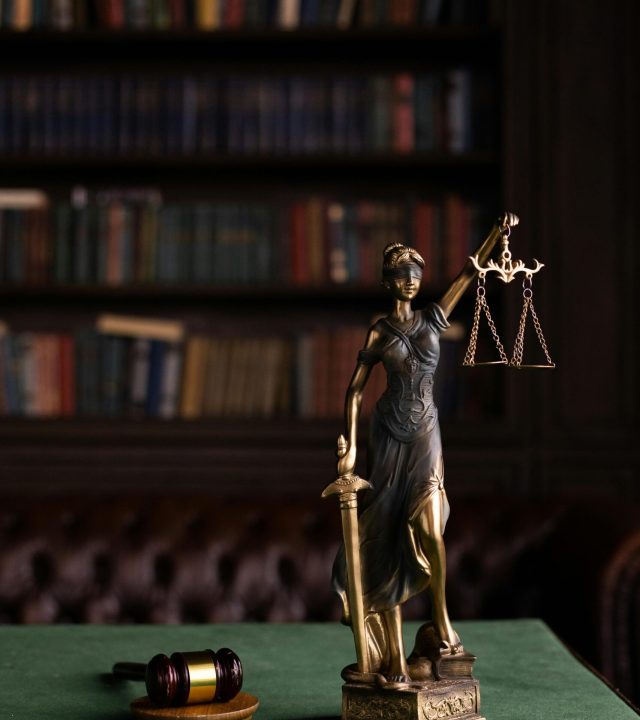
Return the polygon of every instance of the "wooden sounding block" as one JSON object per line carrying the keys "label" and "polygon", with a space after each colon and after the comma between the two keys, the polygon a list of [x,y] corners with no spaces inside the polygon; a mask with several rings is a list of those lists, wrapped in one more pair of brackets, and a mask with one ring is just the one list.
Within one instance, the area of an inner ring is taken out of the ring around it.
{"label": "wooden sounding block", "polygon": [[161,718],[165,720],[174,720],[184,718],[191,720],[243,720],[252,718],[259,706],[259,700],[254,696],[245,692],[241,692],[230,701],[191,705],[179,707],[158,707],[152,704],[148,697],[139,698],[131,703],[131,709],[134,716],[141,718]]}

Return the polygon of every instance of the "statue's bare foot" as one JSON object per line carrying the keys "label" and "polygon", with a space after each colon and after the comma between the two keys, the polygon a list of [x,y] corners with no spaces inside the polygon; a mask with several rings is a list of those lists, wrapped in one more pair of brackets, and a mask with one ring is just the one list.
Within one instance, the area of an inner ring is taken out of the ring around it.
{"label": "statue's bare foot", "polygon": [[406,684],[411,682],[411,678],[407,675],[403,674],[396,675],[385,675],[386,678],[389,683],[400,684]]}
{"label": "statue's bare foot", "polygon": [[384,677],[384,681],[380,684],[383,689],[388,690],[404,689],[413,682],[408,674],[387,674],[382,677]]}
{"label": "statue's bare foot", "polygon": [[397,655],[394,653],[384,675],[388,683],[398,684],[411,682],[407,662],[403,654]]}
{"label": "statue's bare foot", "polygon": [[459,637],[456,632],[452,630],[452,632],[447,639],[444,639],[440,642],[439,647],[440,655],[454,655],[463,652],[463,647]]}

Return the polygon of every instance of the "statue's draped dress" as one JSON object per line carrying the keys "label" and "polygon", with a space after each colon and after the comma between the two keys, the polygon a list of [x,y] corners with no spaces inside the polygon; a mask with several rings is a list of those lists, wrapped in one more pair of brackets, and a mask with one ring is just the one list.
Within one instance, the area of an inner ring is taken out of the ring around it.
{"label": "statue's draped dress", "polygon": [[[378,401],[370,426],[367,478],[374,488],[359,494],[359,529],[365,613],[384,611],[404,602],[427,587],[429,580],[429,565],[414,531],[415,524],[428,501],[441,503],[442,532],[449,514],[449,507],[443,484],[443,466],[440,430],[433,398],[433,381],[440,353],[440,335],[449,325],[440,307],[433,302],[421,311],[415,311],[412,326],[401,329],[388,318],[379,320],[374,327],[380,336],[373,345],[359,354],[359,362],[371,365],[381,361],[387,373],[387,389]],[[347,609],[345,549],[340,546],[334,565],[333,584]]]}

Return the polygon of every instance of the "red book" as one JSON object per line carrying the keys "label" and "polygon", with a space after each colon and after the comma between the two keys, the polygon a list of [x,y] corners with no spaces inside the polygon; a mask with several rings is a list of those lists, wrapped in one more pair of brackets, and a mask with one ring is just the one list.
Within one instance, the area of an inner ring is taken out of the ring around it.
{"label": "red book", "polygon": [[169,0],[168,5],[169,9],[170,27],[172,29],[179,29],[184,27],[186,23],[185,12],[185,7],[184,0]]}
{"label": "red book", "polygon": [[307,201],[304,213],[305,217],[305,226],[306,244],[308,248],[308,260],[310,281],[315,285],[321,285],[327,281],[326,248],[325,215],[325,203],[320,197],[312,197]]}
{"label": "red book", "polygon": [[224,6],[223,28],[228,29],[236,29],[241,27],[244,22],[244,0],[227,0]]}
{"label": "red book", "polygon": [[415,23],[416,19],[416,0],[393,0],[389,5],[389,22],[394,25],[405,26]]}
{"label": "red book", "polygon": [[395,152],[403,154],[413,152],[415,145],[414,118],[414,77],[409,73],[400,73],[393,77],[393,111],[392,115],[393,127],[393,148]]}
{"label": "red book", "polygon": [[293,202],[289,208],[289,230],[291,249],[291,283],[298,285],[308,285],[310,281],[309,250],[305,231],[306,229],[305,207],[303,202]]}
{"label": "red book", "polygon": [[120,29],[124,27],[125,23],[124,0],[99,0],[96,4],[96,9],[99,20],[104,27],[112,29]]}

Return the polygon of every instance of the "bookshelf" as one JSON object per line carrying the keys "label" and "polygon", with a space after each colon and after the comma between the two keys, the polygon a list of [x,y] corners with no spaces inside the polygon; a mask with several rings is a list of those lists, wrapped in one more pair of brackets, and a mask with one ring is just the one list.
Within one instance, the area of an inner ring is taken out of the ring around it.
{"label": "bookshelf", "polygon": [[[431,261],[420,303],[435,299],[503,207],[501,114],[502,34],[492,9],[465,16],[474,3],[442,2],[439,18],[424,16],[434,3],[407,3],[408,15],[393,15],[394,3],[377,3],[391,13],[374,19],[365,14],[374,3],[357,3],[345,26],[337,22],[342,3],[334,3],[332,20],[287,24],[277,15],[244,22],[220,17],[214,26],[195,13],[179,24],[105,19],[92,2],[85,17],[45,17],[35,2],[30,23],[11,14],[14,3],[6,2],[0,26],[0,56],[25,58],[19,67],[7,63],[0,76],[0,184],[4,189],[32,188],[43,194],[29,208],[14,207],[8,195],[0,219],[3,240],[0,293],[6,330],[3,343],[5,378],[0,434],[7,442],[2,461],[17,486],[40,487],[42,468],[52,468],[51,484],[84,487],[83,473],[100,458],[100,488],[133,481],[144,488],[173,483],[183,467],[185,487],[207,487],[213,472],[217,488],[247,485],[261,472],[264,483],[286,489],[280,468],[307,465],[301,487],[313,493],[332,466],[332,449],[342,425],[341,406],[356,351],[373,316],[386,310],[387,302],[376,281],[380,249],[395,238],[419,247]],[[503,379],[494,374],[467,380],[455,368],[463,352],[459,339],[445,344],[440,409],[454,453],[467,459],[482,442],[503,447],[512,436]],[[134,339],[94,334],[96,318],[104,313],[161,318],[184,325],[185,335],[173,407],[164,413],[146,397],[140,408],[132,401]],[[201,369],[197,385],[184,379],[192,340],[207,346],[192,364],[211,369],[217,356],[231,369],[215,389]],[[256,378],[272,388],[269,397],[236,405],[237,389],[265,392]],[[35,401],[19,398],[25,375]],[[68,398],[54,382],[66,372],[63,387],[75,387]],[[89,333],[91,346],[82,352],[78,336]],[[252,361],[271,357],[271,370]],[[11,362],[19,380],[6,380]]]}

